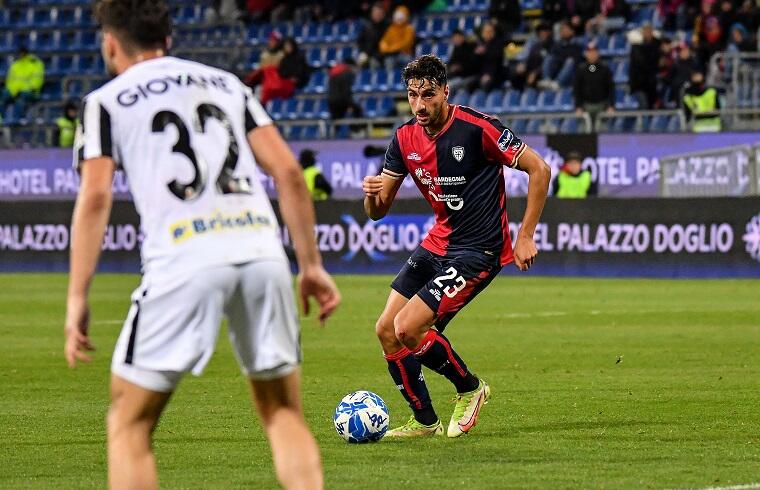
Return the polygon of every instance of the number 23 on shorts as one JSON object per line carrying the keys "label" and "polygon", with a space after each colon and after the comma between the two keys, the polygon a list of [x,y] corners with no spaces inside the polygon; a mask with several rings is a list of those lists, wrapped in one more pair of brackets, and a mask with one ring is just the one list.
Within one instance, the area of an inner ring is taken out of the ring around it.
{"label": "number 23 on shorts", "polygon": [[[466,285],[466,281],[463,276],[459,275],[457,271],[454,267],[450,267],[445,271],[446,274],[437,277],[433,280],[434,284],[441,288],[447,297],[452,298],[456,296]],[[444,287],[444,281],[449,281],[454,280],[454,285],[448,285]]]}

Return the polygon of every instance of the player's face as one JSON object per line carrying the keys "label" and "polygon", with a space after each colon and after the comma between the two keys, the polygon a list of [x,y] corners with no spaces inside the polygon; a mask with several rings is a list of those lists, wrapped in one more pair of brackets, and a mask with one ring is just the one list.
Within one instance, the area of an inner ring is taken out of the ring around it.
{"label": "player's face", "polygon": [[439,119],[444,115],[443,106],[447,104],[448,92],[448,85],[442,86],[434,81],[429,80],[412,79],[408,81],[407,88],[408,99],[412,113],[416,116],[418,124],[424,127],[431,126],[435,127],[444,122]]}

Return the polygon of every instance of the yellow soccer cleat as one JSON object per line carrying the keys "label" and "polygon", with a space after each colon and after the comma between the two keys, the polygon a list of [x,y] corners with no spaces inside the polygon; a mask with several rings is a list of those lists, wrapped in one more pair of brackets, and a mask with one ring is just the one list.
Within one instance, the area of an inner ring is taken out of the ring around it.
{"label": "yellow soccer cleat", "polygon": [[423,437],[439,435],[443,434],[443,427],[440,420],[430,425],[425,425],[417,421],[412,414],[406,424],[388,431],[385,435],[385,437],[397,438],[410,437]]}
{"label": "yellow soccer cleat", "polygon": [[479,414],[482,407],[488,400],[491,394],[489,385],[482,380],[479,380],[478,388],[470,392],[458,394],[455,399],[456,405],[449,424],[447,432],[447,436],[452,438],[461,436],[466,433],[476,425]]}

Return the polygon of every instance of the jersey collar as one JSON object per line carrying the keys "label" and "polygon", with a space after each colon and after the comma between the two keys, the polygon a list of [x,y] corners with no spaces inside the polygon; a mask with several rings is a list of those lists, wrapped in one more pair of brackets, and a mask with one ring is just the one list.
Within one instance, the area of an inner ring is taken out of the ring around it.
{"label": "jersey collar", "polygon": [[440,131],[433,136],[431,136],[420,126],[425,137],[432,141],[434,141],[447,131],[453,122],[455,118],[455,112],[458,108],[458,106],[453,104],[449,104],[449,111],[448,120]]}

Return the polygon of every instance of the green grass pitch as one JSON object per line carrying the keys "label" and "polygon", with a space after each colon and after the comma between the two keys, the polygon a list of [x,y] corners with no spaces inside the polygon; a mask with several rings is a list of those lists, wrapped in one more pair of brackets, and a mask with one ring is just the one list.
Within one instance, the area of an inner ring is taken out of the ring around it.
{"label": "green grass pitch", "polygon": [[[342,396],[358,388],[378,392],[390,406],[392,425],[405,421],[408,410],[390,379],[372,328],[386,298],[390,277],[338,276],[345,304],[323,330],[310,318],[303,323],[305,412],[322,450],[328,489],[640,488],[699,488],[760,482],[760,281],[684,281],[499,278],[451,323],[446,333],[473,370],[491,383],[494,395],[471,434],[460,439],[390,440],[359,446],[346,444],[334,432],[331,413]],[[62,325],[66,276],[57,274],[0,275],[0,488],[105,488],[105,420],[109,356],[139,277],[130,275],[99,275],[92,289],[93,338],[98,350],[93,364],[68,371],[62,357]],[[185,379],[155,433],[155,448],[163,488],[276,488],[265,438],[250,408],[247,391],[223,333],[216,354],[203,377]],[[451,408],[452,388],[444,379],[428,372],[427,379],[438,412],[447,423]]]}

